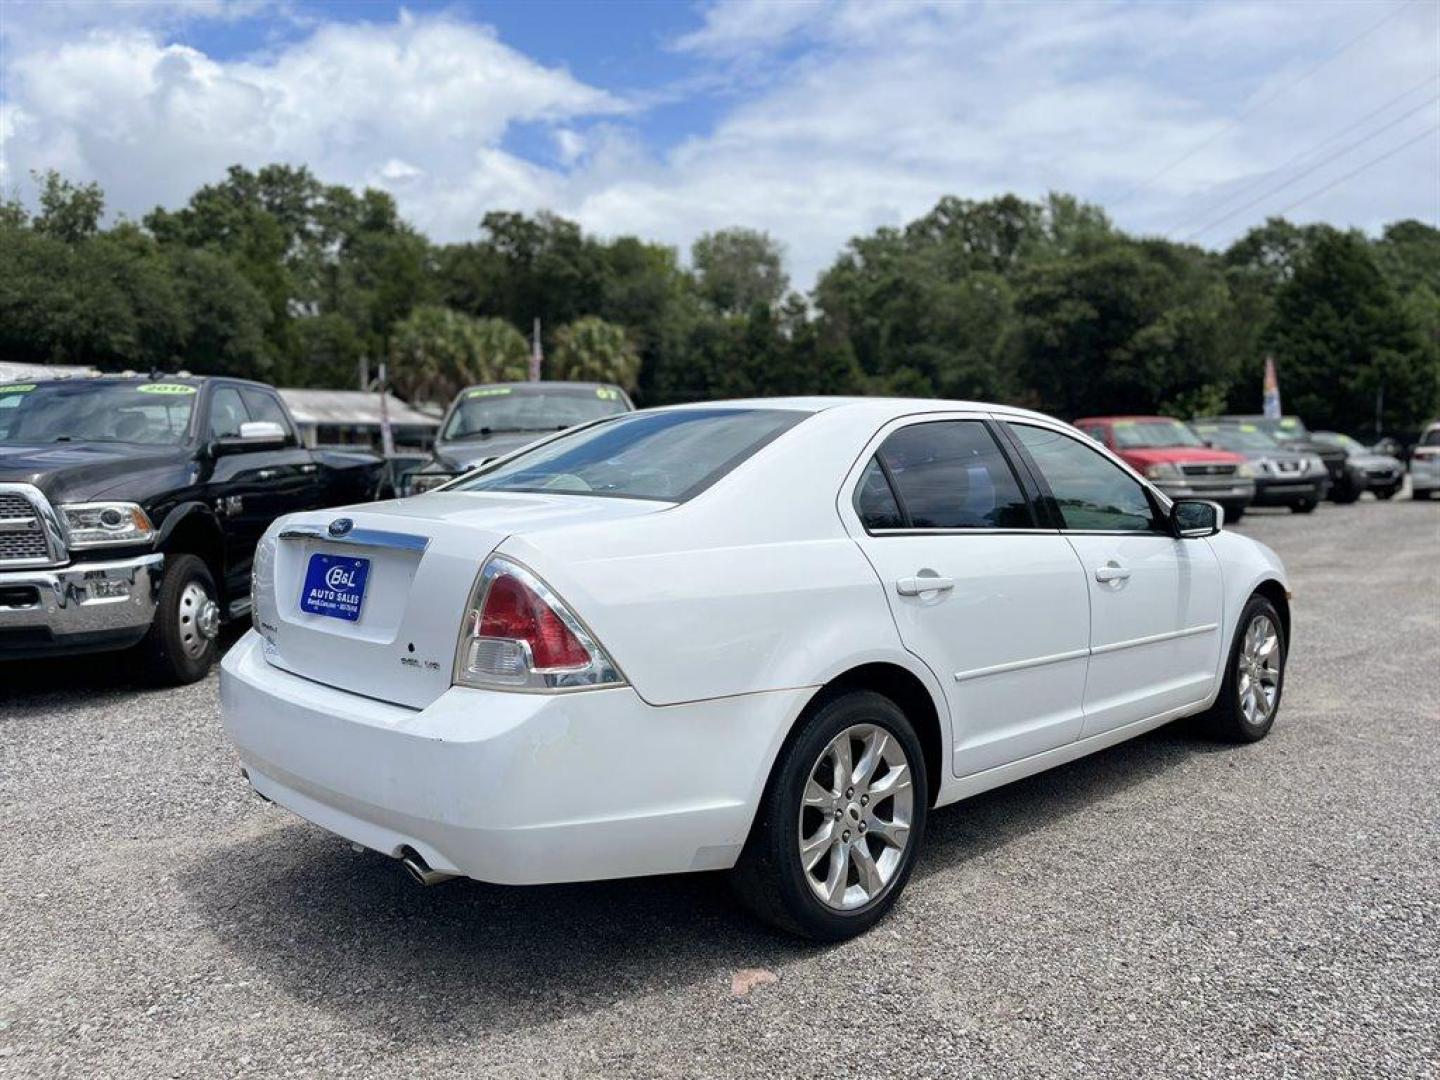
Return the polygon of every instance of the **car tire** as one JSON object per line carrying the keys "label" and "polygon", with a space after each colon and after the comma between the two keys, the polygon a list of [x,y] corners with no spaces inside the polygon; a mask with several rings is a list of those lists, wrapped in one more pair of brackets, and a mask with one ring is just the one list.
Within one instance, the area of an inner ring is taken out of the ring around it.
{"label": "car tire", "polygon": [[1231,504],[1222,504],[1222,508],[1224,513],[1224,524],[1230,524],[1237,523],[1243,518],[1246,508],[1246,504]]}
{"label": "car tire", "polygon": [[1300,514],[1308,514],[1313,512],[1316,508],[1318,504],[1318,500],[1310,496],[1296,501],[1290,504],[1290,508],[1292,512]]}
{"label": "car tire", "polygon": [[1363,490],[1351,483],[1347,482],[1333,489],[1330,495],[1330,500],[1338,505],[1347,505],[1356,502],[1360,497]]}
{"label": "car tire", "polygon": [[167,555],[158,595],[155,615],[150,628],[139,647],[149,680],[158,685],[172,686],[192,683],[206,677],[218,654],[217,638],[219,622],[216,585],[204,560],[189,554]]}
{"label": "car tire", "polygon": [[1430,501],[1432,494],[1432,489],[1423,489],[1413,490],[1411,497],[1413,501]]}
{"label": "car tire", "polygon": [[1382,500],[1391,500],[1399,491],[1398,485],[1381,489],[1375,489],[1374,493],[1377,499]]}
{"label": "car tire", "polygon": [[[820,941],[840,941],[865,932],[890,910],[910,877],[924,835],[929,799],[928,778],[921,744],[912,724],[893,700],[874,692],[857,690],[840,693],[809,710],[782,750],[770,776],[746,845],[729,879],[738,898],[756,917],[789,934]],[[843,786],[837,767],[842,743],[853,767]],[[867,779],[862,772],[868,759],[873,762]]]}
{"label": "car tire", "polygon": [[1281,702],[1288,647],[1283,624],[1273,602],[1259,594],[1253,594],[1242,611],[1228,656],[1219,694],[1207,717],[1210,734],[1225,741],[1245,743],[1258,741],[1269,733]]}

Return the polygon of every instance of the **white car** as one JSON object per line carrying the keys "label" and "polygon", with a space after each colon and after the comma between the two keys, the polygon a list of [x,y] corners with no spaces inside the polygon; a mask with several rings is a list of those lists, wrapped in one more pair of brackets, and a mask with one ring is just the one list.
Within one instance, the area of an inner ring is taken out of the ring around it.
{"label": "white car", "polygon": [[1435,492],[1440,489],[1440,420],[1427,426],[1412,453],[1409,468],[1412,498],[1420,500],[1430,499]]}
{"label": "white car", "polygon": [[426,884],[454,876],[519,884],[728,869],[743,901],[774,924],[812,938],[837,939],[861,932],[884,914],[910,877],[931,809],[1091,753],[1181,717],[1206,711],[1219,735],[1253,741],[1268,733],[1280,701],[1290,621],[1285,569],[1269,548],[1220,527],[1215,503],[1167,499],[1116,457],[1069,426],[1033,412],[962,402],[814,398],[717,403],[629,413],[555,435],[416,499],[283,517],[267,531],[255,560],[254,626],[223,661],[223,721],[256,792],[356,844],[398,858]]}

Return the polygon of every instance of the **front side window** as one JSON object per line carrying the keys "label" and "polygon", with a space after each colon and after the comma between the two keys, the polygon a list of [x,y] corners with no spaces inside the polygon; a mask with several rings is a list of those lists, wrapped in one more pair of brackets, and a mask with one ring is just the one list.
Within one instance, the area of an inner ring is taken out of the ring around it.
{"label": "front side window", "polygon": [[464,491],[499,491],[608,496],[679,502],[693,497],[810,414],[802,411],[777,409],[695,408],[628,414],[565,434],[511,457],[448,489]]}
{"label": "front side window", "polygon": [[[904,527],[918,529],[1030,528],[1033,524],[1029,506],[995,439],[981,421],[931,421],[904,427],[890,435],[876,453],[884,471],[873,460],[862,477],[856,505],[864,521],[868,514],[889,514],[888,505],[879,493],[887,470],[894,483],[893,497]],[[866,528],[892,528],[866,520]]]}
{"label": "front side window", "polygon": [[1153,509],[1143,485],[1103,456],[1076,440],[1053,430],[1022,424],[1010,424],[1011,429],[1030,454],[1051,491],[1067,529],[1093,531],[1144,531],[1157,528]]}
{"label": "front side window", "polygon": [[210,436],[211,440],[239,436],[242,424],[250,419],[238,389],[223,385],[214,391],[210,404]]}
{"label": "front side window", "polygon": [[252,420],[278,423],[286,433],[288,439],[295,440],[295,435],[287,414],[277,398],[269,392],[251,388],[245,388],[240,391],[249,416]]}

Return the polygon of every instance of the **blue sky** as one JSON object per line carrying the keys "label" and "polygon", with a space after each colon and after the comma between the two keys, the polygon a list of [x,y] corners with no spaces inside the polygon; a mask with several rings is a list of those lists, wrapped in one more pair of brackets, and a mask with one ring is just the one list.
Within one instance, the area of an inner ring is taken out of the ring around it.
{"label": "blue sky", "polygon": [[438,239],[467,238],[486,209],[555,210],[604,235],[631,232],[686,248],[700,232],[735,224],[768,230],[785,244],[794,283],[805,288],[851,236],[918,217],[946,193],[979,199],[1010,190],[1032,198],[1060,189],[1103,204],[1125,228],[1220,246],[1272,212],[1373,230],[1398,217],[1440,218],[1440,11],[1431,0],[1290,0],[1278,3],[820,1],[596,2],[319,3],[296,0],[142,0],[126,3],[0,1],[0,185],[29,198],[31,170],[52,168],[103,184],[113,210],[134,215],[184,198],[231,163],[304,162],[325,180],[390,189],[410,219]]}

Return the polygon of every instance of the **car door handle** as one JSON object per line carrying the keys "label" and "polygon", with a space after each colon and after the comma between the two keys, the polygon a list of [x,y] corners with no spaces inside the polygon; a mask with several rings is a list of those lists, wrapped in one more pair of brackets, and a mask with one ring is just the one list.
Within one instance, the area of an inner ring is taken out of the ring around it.
{"label": "car door handle", "polygon": [[1096,580],[1103,583],[1114,581],[1124,581],[1129,579],[1131,575],[1131,570],[1112,560],[1106,564],[1095,569],[1094,575]]}
{"label": "car door handle", "polygon": [[899,578],[896,582],[896,587],[898,594],[906,596],[917,596],[924,593],[946,591],[952,589],[955,583],[953,579],[931,574],[922,574],[917,576]]}

